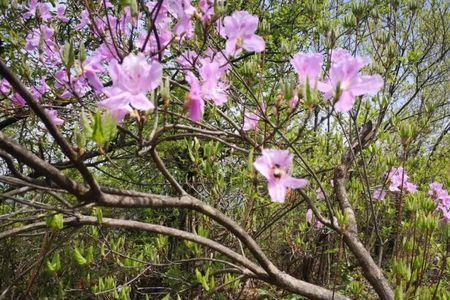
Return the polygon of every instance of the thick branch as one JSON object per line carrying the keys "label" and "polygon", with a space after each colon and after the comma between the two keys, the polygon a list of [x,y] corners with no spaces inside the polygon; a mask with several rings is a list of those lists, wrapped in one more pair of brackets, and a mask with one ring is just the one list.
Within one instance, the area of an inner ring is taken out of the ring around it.
{"label": "thick branch", "polygon": [[72,162],[76,166],[78,170],[89,185],[96,193],[100,193],[100,188],[92,175],[82,161],[79,160],[78,154],[74,151],[72,147],[61,134],[55,124],[50,119],[44,109],[39,103],[35,101],[33,95],[29,92],[27,88],[13,73],[1,60],[0,62],[0,73],[23,98],[38,117],[40,118],[63,152]]}
{"label": "thick branch", "polygon": [[[100,224],[97,218],[89,216],[79,215],[80,216],[65,218],[63,223],[70,226],[91,225],[138,230],[167,235],[191,241],[208,247],[226,256],[235,262],[248,269],[243,271],[245,275],[259,279],[286,289],[292,292],[298,293],[311,299],[321,299],[328,300],[332,299],[341,300],[349,300],[345,297],[323,288],[294,278],[286,273],[280,273],[277,278],[272,278],[262,269],[246,258],[230,249],[212,240],[187,232],[180,230],[159,225],[145,223],[136,221],[107,218],[103,218]],[[25,232],[36,230],[48,226],[43,222],[31,224],[0,233],[0,240],[12,236]]]}
{"label": "thick branch", "polygon": [[348,198],[345,186],[347,178],[347,168],[344,164],[335,169],[334,182],[334,189],[340,206],[348,221],[347,228],[342,227],[341,233],[343,236],[345,242],[358,261],[359,264],[363,270],[363,274],[373,287],[381,299],[388,300],[394,299],[394,293],[382,271],[373,259],[370,253],[361,242],[358,236],[358,230],[355,215]]}
{"label": "thick branch", "polygon": [[7,137],[0,131],[0,149],[2,149],[18,160],[27,165],[33,169],[44,175],[53,181],[58,185],[79,198],[82,199],[84,198],[86,193],[86,189],[74,181],[67,177],[60,171],[56,168],[46,162],[42,160],[31,152],[24,148]]}

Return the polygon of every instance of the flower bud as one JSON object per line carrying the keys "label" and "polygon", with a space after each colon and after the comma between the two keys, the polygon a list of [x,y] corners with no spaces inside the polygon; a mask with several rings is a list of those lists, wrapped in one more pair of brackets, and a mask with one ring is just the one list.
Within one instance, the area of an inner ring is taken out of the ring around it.
{"label": "flower bud", "polygon": [[362,16],[363,18],[365,13],[367,9],[367,8],[364,3],[359,1],[356,1],[352,3],[351,7],[352,13],[356,18],[357,19],[362,19]]}
{"label": "flower bud", "polygon": [[411,0],[407,2],[408,9],[412,11],[413,12],[419,8],[419,4],[417,0]]}
{"label": "flower bud", "polygon": [[347,15],[346,17],[345,15],[343,22],[343,26],[346,28],[353,28],[357,26],[357,20],[354,15]]}
{"label": "flower bud", "polygon": [[262,19],[261,23],[260,21],[260,26],[259,28],[262,33],[266,33],[270,32],[271,28],[270,30],[270,23],[264,19]]}
{"label": "flower bud", "polygon": [[387,44],[389,41],[390,37],[388,32],[379,32],[375,35],[375,39],[378,43],[383,44]]}
{"label": "flower bud", "polygon": [[80,44],[78,56],[79,58],[79,62],[80,60],[81,64],[85,61],[87,57],[86,52],[86,50],[83,42],[80,43]]}
{"label": "flower bud", "polygon": [[226,11],[226,1],[224,0],[215,0],[214,3],[214,9],[215,15],[219,16],[224,14]]}
{"label": "flower bud", "polygon": [[389,59],[396,59],[398,54],[397,45],[393,42],[394,43],[389,43],[388,49],[388,53],[387,54]]}

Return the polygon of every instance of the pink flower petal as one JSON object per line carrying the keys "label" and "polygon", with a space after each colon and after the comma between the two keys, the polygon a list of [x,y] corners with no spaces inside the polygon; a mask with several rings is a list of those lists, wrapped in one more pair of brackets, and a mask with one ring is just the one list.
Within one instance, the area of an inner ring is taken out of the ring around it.
{"label": "pink flower petal", "polygon": [[285,201],[286,193],[286,187],[282,184],[279,182],[269,182],[268,185],[268,189],[270,197],[272,201],[277,202],[283,203]]}

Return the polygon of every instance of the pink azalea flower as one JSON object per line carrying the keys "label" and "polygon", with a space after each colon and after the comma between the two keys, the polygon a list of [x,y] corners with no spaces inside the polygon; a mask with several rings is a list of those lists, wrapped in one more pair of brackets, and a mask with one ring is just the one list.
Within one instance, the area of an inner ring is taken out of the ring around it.
{"label": "pink azalea flower", "polygon": [[229,86],[221,80],[226,70],[226,69],[221,68],[220,64],[216,61],[207,59],[202,59],[198,61],[201,66],[199,69],[200,79],[202,80],[197,79],[192,72],[187,72],[186,79],[190,86],[190,92],[187,98],[186,105],[189,111],[189,116],[191,120],[197,122],[201,120],[204,112],[205,100],[210,100],[217,106],[223,105],[227,100],[227,96],[226,92]]}
{"label": "pink azalea flower", "polygon": [[446,210],[450,210],[450,198],[448,195],[445,197],[443,197],[438,205],[438,209],[439,207],[442,211],[444,209]]}
{"label": "pink azalea flower", "polygon": [[[306,215],[306,219],[309,224],[312,224],[313,212],[311,209],[308,209]],[[316,229],[320,229],[323,228],[324,224],[320,221],[317,218],[316,221],[314,223]],[[334,217],[333,216],[334,224],[336,224],[338,223],[336,218]]]}
{"label": "pink azalea flower", "polygon": [[108,98],[100,102],[99,106],[107,109],[113,114],[117,113],[122,116],[125,112],[130,112],[133,108],[139,110],[146,111],[154,109],[154,104],[148,100],[146,93],[155,89],[160,84],[162,75],[162,66],[157,62],[148,63],[143,53],[137,55],[131,54],[124,58],[123,63],[120,65],[116,60],[112,60],[109,66],[109,74],[113,82],[113,86],[105,90]]}
{"label": "pink azalea flower", "polygon": [[39,15],[42,19],[43,21],[47,21],[52,19],[52,15],[50,11],[50,7],[48,3],[40,3],[38,7]]}
{"label": "pink azalea flower", "polygon": [[444,211],[443,214],[444,221],[448,223],[450,222],[450,210],[446,210],[448,211]]}
{"label": "pink azalea flower", "polygon": [[201,93],[201,88],[199,80],[191,73],[187,73],[186,79],[190,86],[190,91],[187,97],[186,106],[189,112],[189,117],[191,121],[199,122],[202,118],[204,112],[204,108],[205,104],[202,98]]}
{"label": "pink azalea flower", "polygon": [[32,92],[36,100],[37,100],[41,99],[44,94],[48,92],[50,88],[49,87],[46,83],[45,78],[40,79],[40,83],[38,85],[34,86]]}
{"label": "pink azalea flower", "polygon": [[430,188],[428,193],[431,197],[437,204],[437,210],[439,210],[442,212],[444,221],[449,222],[450,222],[450,196],[447,190],[444,189],[443,185],[437,182],[434,182],[429,185]]}
{"label": "pink azalea flower", "polygon": [[219,69],[220,77],[224,75],[230,70],[231,66],[227,58],[224,53],[220,52],[217,52],[210,48],[208,48],[203,54],[205,57],[198,60],[201,65],[203,65],[206,61],[206,63],[213,62],[217,63],[219,65]]}
{"label": "pink azalea flower", "polygon": [[203,66],[199,69],[199,73],[202,79],[202,95],[204,99],[213,101],[215,105],[219,106],[224,104],[227,100],[227,96],[226,91],[228,87],[224,82],[220,81],[220,79],[223,73],[220,67],[219,63],[215,62],[216,61],[209,62],[206,60],[202,61]]}
{"label": "pink azalea flower", "polygon": [[42,38],[42,40],[44,47],[44,48],[51,47],[52,49],[55,48],[55,44],[52,40],[54,34],[54,30],[51,28],[47,26],[43,25],[41,25],[39,29],[35,29],[25,37],[27,42],[25,48],[26,50],[31,51],[39,47]]}
{"label": "pink azalea flower", "polygon": [[26,20],[37,15],[44,21],[49,21],[52,17],[52,16],[50,12],[50,8],[48,3],[39,3],[38,0],[31,0],[29,4],[29,6],[28,10],[23,16]]}
{"label": "pink azalea flower", "polygon": [[288,188],[296,189],[305,187],[309,182],[305,179],[299,179],[291,176],[292,172],[293,155],[292,155],[286,150],[277,150],[263,149],[262,154],[254,163],[255,169],[259,171],[268,181],[268,190],[272,201],[279,202],[284,202]]}
{"label": "pink azalea flower", "polygon": [[101,73],[104,71],[101,64],[102,56],[96,53],[85,60],[81,66],[82,72],[80,77],[84,78],[89,86],[93,88],[96,93],[99,94],[103,92],[104,88],[103,84],[97,74],[97,73]]}
{"label": "pink azalea flower", "polygon": [[57,6],[57,13],[56,17],[61,21],[66,23],[66,22],[70,21],[69,20],[65,15],[66,6],[61,4]]}
{"label": "pink azalea flower", "polygon": [[[172,41],[173,35],[171,27],[170,29],[171,19],[169,16],[169,9],[167,1],[163,1],[163,2],[160,6],[157,16],[153,16],[155,27],[158,34],[158,38],[161,48],[166,48],[168,44]],[[144,53],[149,55],[158,52],[158,45],[157,40],[154,34],[151,34],[149,39],[145,45]],[[140,34],[136,43],[138,47],[142,49],[147,38],[147,32],[145,31]],[[155,5],[158,3],[156,1],[152,1],[146,4],[147,8],[151,11],[153,11],[156,13]]]}
{"label": "pink azalea flower", "polygon": [[372,200],[380,201],[384,200],[386,196],[386,191],[385,191],[382,189],[376,189],[373,193],[372,198],[374,199]]}
{"label": "pink azalea flower", "polygon": [[319,187],[316,191],[316,196],[318,200],[324,200],[325,198],[325,194]]}
{"label": "pink azalea flower", "polygon": [[196,10],[192,5],[190,0],[167,0],[167,4],[170,12],[176,17],[178,21],[173,29],[174,34],[178,36],[185,35],[186,38],[191,39],[194,34],[194,28],[191,19],[194,14],[195,14]]}
{"label": "pink azalea flower", "polygon": [[417,191],[417,186],[408,181],[409,177],[406,173],[406,171],[401,167],[397,168],[393,168],[389,173],[388,176],[389,182],[390,180],[389,190],[393,192],[398,192],[403,188],[407,191],[411,193],[413,193]]}
{"label": "pink azalea flower", "polygon": [[417,192],[417,186],[414,184],[410,182],[406,182],[405,184],[405,188],[409,193],[413,193]]}
{"label": "pink azalea flower", "polygon": [[15,93],[12,97],[12,99],[11,100],[14,105],[18,107],[22,107],[26,105],[27,104],[25,100],[19,93]]}
{"label": "pink azalea flower", "polygon": [[306,213],[306,218],[307,222],[311,224],[312,223],[313,211],[310,209],[308,209]]}
{"label": "pink azalea flower", "polygon": [[316,229],[320,229],[323,228],[324,225],[321,221],[317,220],[316,219],[315,225]]}
{"label": "pink azalea flower", "polygon": [[56,72],[54,78],[55,76],[55,88],[60,89],[58,88],[63,88],[65,87],[65,83],[68,82],[67,72],[65,70],[61,70]]}
{"label": "pink azalea flower", "polygon": [[265,42],[261,37],[255,34],[260,19],[256,16],[251,15],[246,11],[236,11],[230,16],[224,17],[223,26],[219,31],[223,37],[227,38],[225,51],[228,55],[235,56],[240,54],[243,48],[248,51],[261,52],[265,50]]}
{"label": "pink azalea flower", "polygon": [[437,182],[434,182],[429,185],[429,190],[428,195],[429,195],[435,200],[441,199],[446,197],[448,195],[447,191],[443,189],[443,185]]}
{"label": "pink azalea flower", "polygon": [[201,13],[202,11],[202,15],[201,19],[203,23],[208,23],[212,18],[213,15],[214,17],[214,0],[200,0],[199,2],[199,6]]}
{"label": "pink azalea flower", "polygon": [[252,112],[245,112],[244,119],[243,130],[246,131],[253,130],[257,130],[257,125],[260,118],[259,116]]}
{"label": "pink azalea flower", "polygon": [[36,11],[38,8],[38,0],[30,0],[29,4],[28,11],[23,14],[23,18],[27,20],[28,19],[35,16],[36,15]]}
{"label": "pink azalea flower", "polygon": [[9,93],[11,88],[9,83],[6,79],[4,80],[0,80],[0,93],[4,94],[8,94]]}
{"label": "pink azalea flower", "polygon": [[351,110],[355,101],[355,97],[365,95],[375,95],[383,86],[383,78],[379,75],[360,75],[359,72],[368,62],[368,60],[358,57],[352,57],[346,50],[340,49],[336,49],[332,55],[332,63],[329,77],[327,82],[318,82],[318,89],[325,94],[325,97],[330,99],[338,97],[338,98],[334,106],[337,112],[347,112]]}
{"label": "pink azalea flower", "polygon": [[297,94],[298,93],[294,93],[294,95],[292,97],[289,101],[289,106],[294,109],[295,108],[296,108],[299,102],[299,98]]}
{"label": "pink azalea flower", "polygon": [[305,84],[308,78],[310,86],[314,88],[317,80],[322,70],[323,59],[321,53],[304,53],[300,52],[295,55],[291,61],[291,63],[295,70],[298,75],[298,77],[300,84]]}
{"label": "pink azalea flower", "polygon": [[45,109],[45,111],[50,119],[50,120],[54,125],[59,126],[63,124],[64,122],[64,120],[58,117],[57,112],[56,110],[50,109]]}
{"label": "pink azalea flower", "polygon": [[86,9],[85,9],[81,12],[81,16],[80,23],[77,25],[75,27],[76,30],[80,30],[84,28],[88,25],[90,21],[89,16],[89,11]]}
{"label": "pink azalea flower", "polygon": [[191,69],[195,66],[195,63],[199,61],[199,56],[196,52],[189,50],[187,50],[179,56],[176,60],[176,61],[182,68],[186,70]]}

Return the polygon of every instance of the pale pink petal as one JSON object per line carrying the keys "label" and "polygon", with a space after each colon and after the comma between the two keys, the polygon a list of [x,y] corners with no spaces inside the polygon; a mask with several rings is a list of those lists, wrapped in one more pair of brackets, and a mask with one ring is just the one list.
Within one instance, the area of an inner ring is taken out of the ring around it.
{"label": "pale pink petal", "polygon": [[240,27],[237,19],[232,16],[226,16],[223,21],[223,29],[222,33],[230,39],[233,39],[238,36]]}
{"label": "pale pink petal", "polygon": [[260,36],[256,35],[251,35],[250,37],[244,40],[243,44],[243,48],[248,51],[259,52],[260,52],[264,51],[265,47],[265,42]]}
{"label": "pale pink petal", "polygon": [[410,193],[414,193],[417,192],[417,186],[412,183],[408,182],[406,182],[405,185],[406,190]]}
{"label": "pale pink petal", "polygon": [[313,213],[311,209],[308,209],[306,213],[306,219],[308,223],[311,223],[312,221]]}
{"label": "pale pink petal", "polygon": [[355,101],[355,97],[349,92],[343,91],[339,99],[335,104],[334,106],[336,111],[339,112],[347,112],[351,110]]}
{"label": "pale pink petal", "polygon": [[276,182],[268,182],[268,189],[270,197],[272,201],[277,202],[283,203],[285,201],[286,193],[286,187],[282,184],[280,182],[274,181]]}
{"label": "pale pink petal", "polygon": [[189,117],[191,121],[197,122],[201,121],[203,115],[204,109],[204,102],[200,99],[192,99],[189,103],[188,107],[189,113]]}
{"label": "pale pink petal", "polygon": [[132,107],[139,110],[146,111],[154,109],[154,105],[150,100],[149,102],[148,98],[142,93],[139,94],[130,96],[130,103]]}
{"label": "pale pink petal", "polygon": [[369,95],[374,95],[383,87],[384,83],[382,78],[380,75],[376,74],[377,75],[366,75],[360,76],[356,82],[352,84],[350,88],[349,89],[353,95],[358,96],[366,94]]}
{"label": "pale pink petal", "polygon": [[107,99],[99,102],[99,106],[108,110],[113,111],[120,107],[128,106],[128,104],[130,100],[131,94],[127,92],[122,92],[124,93],[120,93],[113,95]]}
{"label": "pale pink petal", "polygon": [[117,60],[114,59],[110,62],[109,67],[109,74],[113,83],[118,82],[122,76],[121,71],[121,69],[119,63],[118,64]]}
{"label": "pale pink petal", "polygon": [[295,178],[290,176],[286,176],[286,177],[282,179],[282,183],[287,187],[293,188],[294,189],[303,188],[308,185],[308,180],[304,179]]}
{"label": "pale pink petal", "polygon": [[239,54],[240,50],[238,48],[238,50],[236,49],[237,39],[228,39],[226,42],[225,52],[227,55],[234,56]]}
{"label": "pale pink petal", "polygon": [[153,62],[150,67],[149,73],[148,76],[148,81],[150,82],[147,82],[149,91],[153,90],[160,85],[162,76],[162,65],[158,62]]}
{"label": "pale pink petal", "polygon": [[63,124],[64,122],[64,120],[58,117],[57,112],[56,110],[50,109],[45,109],[45,111],[50,120],[54,125],[59,126]]}
{"label": "pale pink petal", "polygon": [[267,149],[263,149],[262,151],[262,155],[268,158],[269,158],[273,165],[277,165],[282,168],[288,170],[290,170],[292,165],[293,160],[293,156],[290,154],[288,150],[279,150]]}
{"label": "pale pink petal", "polygon": [[103,85],[102,83],[96,74],[92,71],[89,70],[85,72],[85,76],[87,79],[89,83],[94,89],[97,93],[101,92],[103,89]]}
{"label": "pale pink petal", "polygon": [[272,164],[269,158],[268,157],[263,155],[256,159],[253,165],[257,171],[258,171],[267,179],[271,179],[272,171]]}
{"label": "pale pink petal", "polygon": [[334,92],[334,88],[329,82],[325,82],[317,81],[317,88],[320,92],[324,93],[326,98],[331,98]]}

